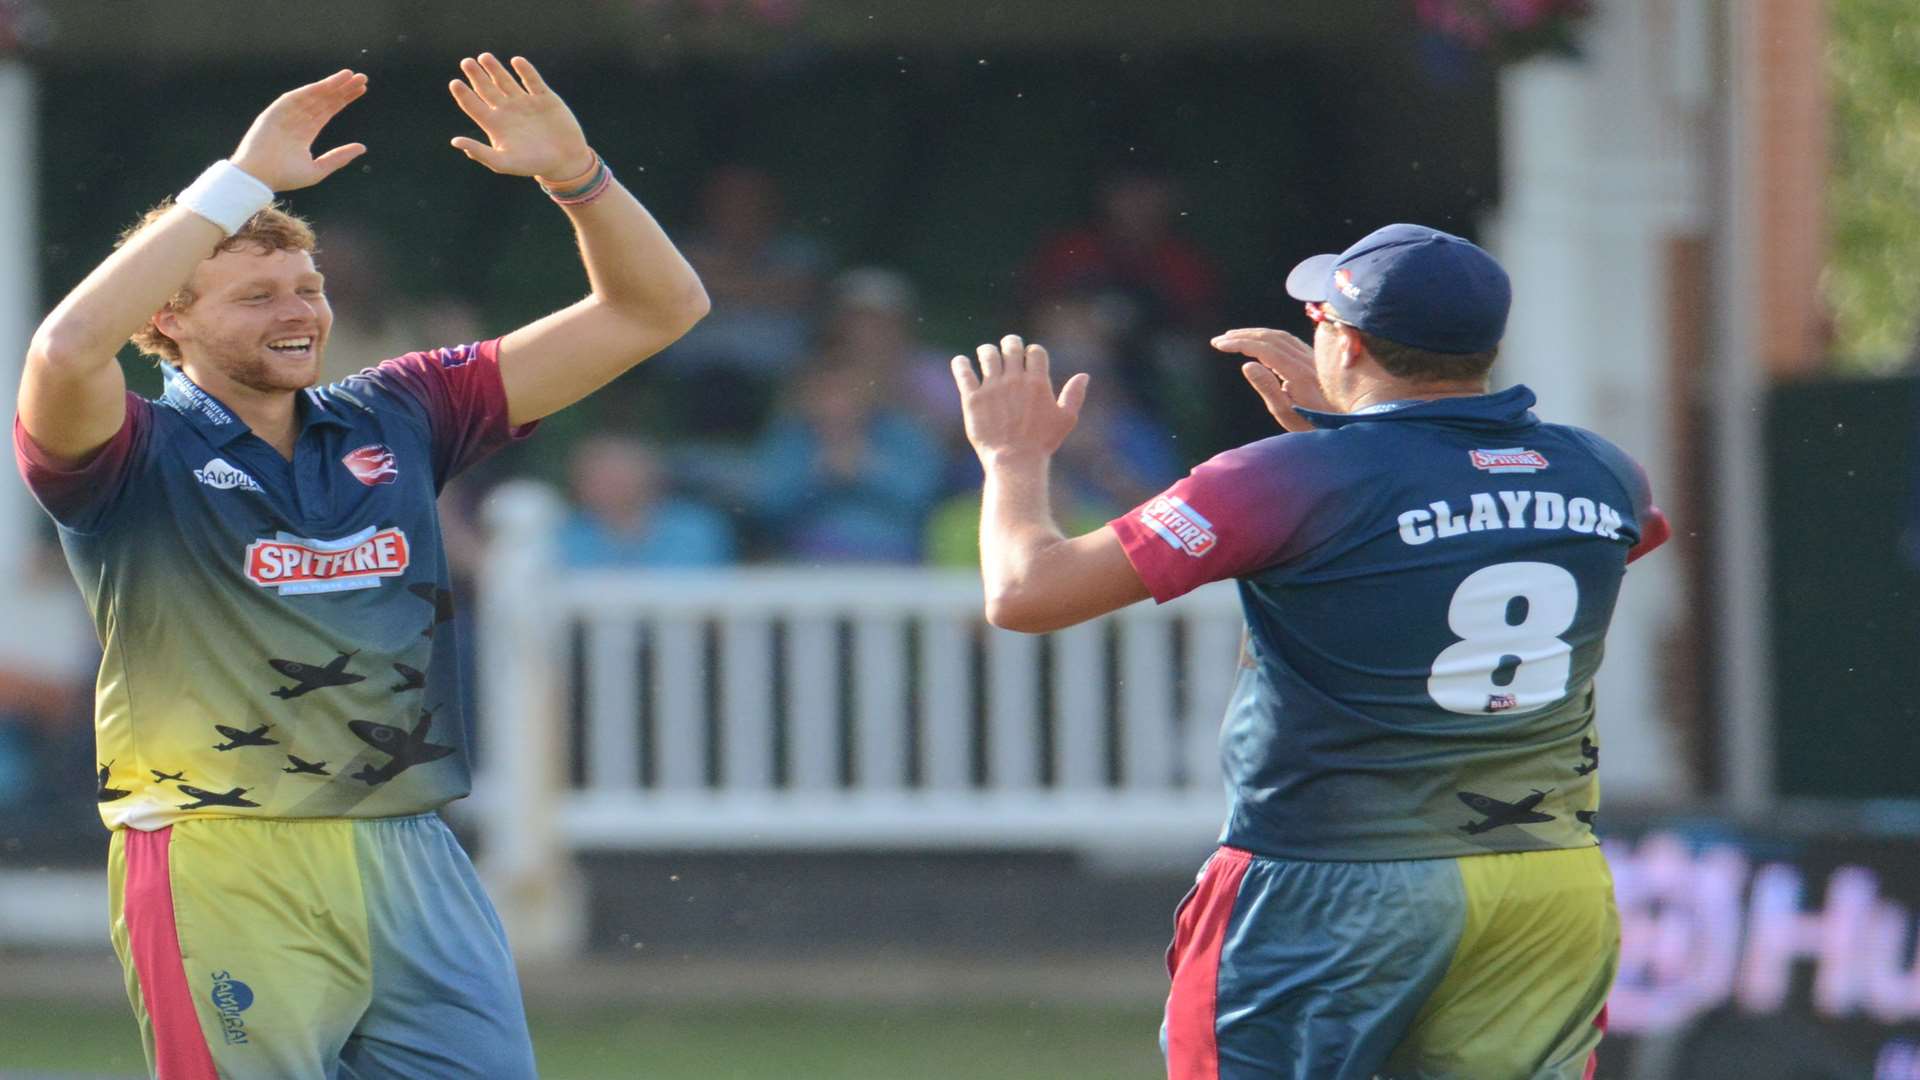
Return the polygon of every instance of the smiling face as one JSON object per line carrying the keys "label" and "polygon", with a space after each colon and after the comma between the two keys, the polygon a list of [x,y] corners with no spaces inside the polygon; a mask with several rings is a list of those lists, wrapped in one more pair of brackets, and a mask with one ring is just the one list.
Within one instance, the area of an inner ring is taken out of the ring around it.
{"label": "smiling face", "polygon": [[321,369],[321,359],[333,319],[322,279],[308,251],[244,249],[221,252],[199,264],[185,288],[192,301],[181,308],[164,310],[155,317],[154,325],[178,346],[181,365],[193,381],[219,397],[241,388],[263,394],[290,393],[315,384]]}

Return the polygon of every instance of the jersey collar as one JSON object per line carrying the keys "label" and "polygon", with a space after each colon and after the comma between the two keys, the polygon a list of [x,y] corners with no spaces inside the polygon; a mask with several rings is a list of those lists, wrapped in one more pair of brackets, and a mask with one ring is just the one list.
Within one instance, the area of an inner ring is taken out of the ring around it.
{"label": "jersey collar", "polygon": [[1436,422],[1475,427],[1508,428],[1539,422],[1529,410],[1538,399],[1526,385],[1517,385],[1492,394],[1424,400],[1419,399],[1382,403],[1354,413],[1336,413],[1300,408],[1298,412],[1312,420],[1316,428],[1326,430],[1363,422],[1406,420]]}
{"label": "jersey collar", "polygon": [[[223,446],[250,432],[250,427],[233,411],[190,379],[178,365],[161,364],[164,388],[160,399],[181,414],[213,445]],[[310,388],[301,392],[301,399],[295,407],[299,410],[301,434],[315,426],[351,427],[351,421],[329,406],[324,397]]]}

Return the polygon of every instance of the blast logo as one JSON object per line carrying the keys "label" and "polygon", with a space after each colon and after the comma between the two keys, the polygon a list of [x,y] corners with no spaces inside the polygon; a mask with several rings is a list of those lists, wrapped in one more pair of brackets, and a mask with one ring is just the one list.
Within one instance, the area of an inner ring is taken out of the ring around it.
{"label": "blast logo", "polygon": [[1507,474],[1514,473],[1531,474],[1548,468],[1548,460],[1538,451],[1518,447],[1501,449],[1474,449],[1469,452],[1470,460],[1475,468],[1494,474]]}
{"label": "blast logo", "polygon": [[1490,694],[1486,707],[1487,713],[1494,713],[1509,710],[1517,706],[1517,696],[1510,694]]}
{"label": "blast logo", "polygon": [[1142,522],[1153,530],[1172,547],[1196,558],[1203,556],[1217,544],[1217,537],[1212,530],[1211,522],[1177,496],[1163,495],[1155,498],[1142,509],[1140,517]]}
{"label": "blast logo", "polygon": [[343,463],[362,484],[369,486],[391,484],[397,479],[398,471],[396,458],[392,450],[384,444],[370,444],[351,451],[342,459]]}
{"label": "blast logo", "polygon": [[255,540],[245,551],[244,573],[256,585],[277,589],[282,596],[376,588],[384,578],[401,576],[410,564],[410,547],[405,533],[396,526],[377,531],[370,526],[350,536],[334,540],[317,540],[281,532],[275,538]]}
{"label": "blast logo", "polygon": [[1363,291],[1353,282],[1350,270],[1342,268],[1335,272],[1334,281],[1337,289],[1344,295],[1353,300],[1360,300]]}
{"label": "blast logo", "polygon": [[210,1000],[220,1018],[224,1042],[229,1045],[248,1044],[248,1039],[243,1014],[254,1002],[254,993],[248,985],[232,977],[227,970],[212,972],[212,988]]}

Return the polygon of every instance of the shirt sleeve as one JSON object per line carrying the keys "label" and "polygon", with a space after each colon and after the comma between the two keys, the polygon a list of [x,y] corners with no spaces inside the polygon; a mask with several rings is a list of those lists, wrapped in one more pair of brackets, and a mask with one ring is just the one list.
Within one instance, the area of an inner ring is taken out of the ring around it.
{"label": "shirt sleeve", "polygon": [[1628,497],[1638,535],[1628,553],[1629,563],[1657,549],[1672,537],[1672,526],[1664,512],[1652,500],[1650,481],[1643,467],[1624,450],[1597,434],[1578,428],[1569,428],[1595,455],[1623,487]]}
{"label": "shirt sleeve", "polygon": [[75,467],[59,462],[38,445],[16,415],[13,427],[13,446],[18,470],[34,498],[58,524],[77,532],[97,532],[124,495],[130,478],[150,442],[152,403],[131,392],[125,394],[126,412],[122,425],[112,438],[84,462]]}
{"label": "shirt sleeve", "polygon": [[1156,601],[1164,603],[1210,582],[1249,575],[1286,559],[1299,545],[1302,522],[1312,510],[1314,484],[1294,450],[1313,436],[1286,434],[1220,454],[1201,465],[1165,491],[1109,523],[1119,537],[1128,558]]}
{"label": "shirt sleeve", "polygon": [[530,436],[538,421],[511,428],[507,422],[508,406],[498,365],[499,338],[478,343],[410,353],[383,362],[360,376],[388,392],[415,402],[424,416],[430,437],[437,484],[443,484],[507,444]]}

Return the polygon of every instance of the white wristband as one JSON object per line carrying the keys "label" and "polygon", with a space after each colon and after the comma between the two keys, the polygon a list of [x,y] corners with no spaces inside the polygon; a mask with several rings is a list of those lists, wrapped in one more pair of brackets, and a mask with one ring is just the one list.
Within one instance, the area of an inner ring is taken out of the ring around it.
{"label": "white wristband", "polygon": [[176,198],[176,203],[220,226],[229,237],[235,233],[256,213],[272,204],[274,193],[271,188],[229,161],[223,159],[210,166]]}

